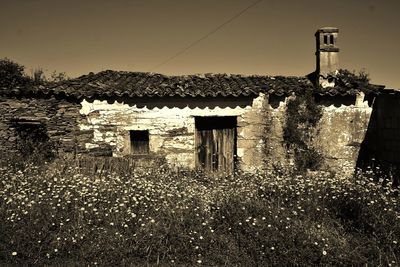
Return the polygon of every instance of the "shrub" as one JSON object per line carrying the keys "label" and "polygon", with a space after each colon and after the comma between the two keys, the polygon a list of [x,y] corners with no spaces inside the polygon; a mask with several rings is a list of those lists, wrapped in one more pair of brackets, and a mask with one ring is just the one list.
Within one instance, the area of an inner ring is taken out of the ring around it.
{"label": "shrub", "polygon": [[22,158],[20,159],[25,163],[32,163],[38,165],[51,160],[56,156],[56,147],[54,143],[49,139],[45,125],[41,124],[23,124],[15,123],[14,126],[17,136],[16,143],[16,147],[19,153]]}
{"label": "shrub", "polygon": [[11,89],[17,87],[23,87],[31,83],[31,79],[27,76],[25,75],[24,70],[24,66],[21,65],[10,60],[6,58],[2,59],[0,59],[0,88],[4,88]]}
{"label": "shrub", "polygon": [[283,130],[283,136],[285,144],[289,150],[293,151],[294,161],[297,171],[304,172],[307,170],[316,170],[323,164],[323,155],[312,146],[312,140],[317,133],[315,129],[322,116],[322,108],[316,104],[311,91],[306,91],[289,99],[287,104],[285,122]]}

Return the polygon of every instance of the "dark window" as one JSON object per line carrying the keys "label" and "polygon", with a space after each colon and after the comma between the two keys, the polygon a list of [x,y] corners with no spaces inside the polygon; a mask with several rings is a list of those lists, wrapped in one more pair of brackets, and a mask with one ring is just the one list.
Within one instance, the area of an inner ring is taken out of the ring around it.
{"label": "dark window", "polygon": [[330,44],[333,45],[334,43],[334,36],[332,35],[330,35]]}
{"label": "dark window", "polygon": [[328,43],[328,36],[326,35],[324,35],[324,44],[327,45]]}
{"label": "dark window", "polygon": [[53,159],[55,156],[56,148],[54,143],[50,139],[48,135],[46,126],[40,122],[34,121],[24,121],[14,121],[13,125],[15,129],[16,137],[16,148],[21,156],[27,160],[31,160],[38,163],[49,160]]}
{"label": "dark window", "polygon": [[131,154],[148,154],[149,152],[149,131],[147,130],[133,130],[129,132],[131,133],[130,134]]}

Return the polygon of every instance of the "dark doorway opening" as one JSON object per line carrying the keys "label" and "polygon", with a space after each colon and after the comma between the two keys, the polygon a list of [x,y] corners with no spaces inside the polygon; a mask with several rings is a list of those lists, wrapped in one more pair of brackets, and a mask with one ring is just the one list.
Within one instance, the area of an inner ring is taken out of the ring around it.
{"label": "dark doorway opening", "polygon": [[231,174],[234,172],[235,167],[236,145],[236,138],[237,118],[234,116],[228,116],[224,117],[195,117],[195,126],[196,130],[195,133],[196,155],[196,167],[205,170],[203,171]]}
{"label": "dark doorway opening", "polygon": [[16,148],[22,158],[28,161],[31,161],[35,163],[42,163],[46,161],[52,160],[56,155],[56,147],[55,143],[51,141],[48,135],[46,125],[39,122],[33,121],[13,121],[13,126],[15,130],[16,136]]}

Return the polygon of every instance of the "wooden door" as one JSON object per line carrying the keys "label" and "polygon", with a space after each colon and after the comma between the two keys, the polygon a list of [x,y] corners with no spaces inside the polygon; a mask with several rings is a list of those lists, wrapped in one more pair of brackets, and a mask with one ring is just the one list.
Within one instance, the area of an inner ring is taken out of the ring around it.
{"label": "wooden door", "polygon": [[234,160],[236,151],[236,117],[195,117],[196,133],[196,166],[206,171],[231,174],[234,170],[235,164]]}

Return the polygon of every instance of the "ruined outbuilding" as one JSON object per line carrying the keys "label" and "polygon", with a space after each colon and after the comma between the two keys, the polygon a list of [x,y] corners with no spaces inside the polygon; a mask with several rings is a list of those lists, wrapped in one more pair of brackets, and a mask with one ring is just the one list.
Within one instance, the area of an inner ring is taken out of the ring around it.
{"label": "ruined outbuilding", "polygon": [[355,167],[371,116],[374,99],[383,93],[383,86],[369,85],[368,89],[338,79],[339,67],[338,29],[332,28],[322,28],[316,32],[316,71],[304,77],[256,76],[213,74],[178,76],[167,76],[160,74],[136,72],[104,71],[57,83],[23,88],[8,88],[0,91],[0,147],[3,153],[17,152],[15,143],[21,128],[30,131],[41,127],[45,129],[49,140],[54,143],[59,154],[85,155],[115,157],[127,157],[150,163],[161,159],[171,166],[230,173],[237,169],[250,172],[273,166],[292,164],[290,149],[283,139],[285,128],[286,105],[289,99],[305,92],[311,92],[316,102],[322,109],[322,116],[312,134],[309,145],[321,153],[325,159],[324,167],[352,171]]}

